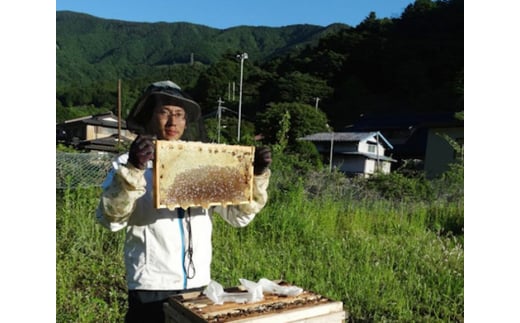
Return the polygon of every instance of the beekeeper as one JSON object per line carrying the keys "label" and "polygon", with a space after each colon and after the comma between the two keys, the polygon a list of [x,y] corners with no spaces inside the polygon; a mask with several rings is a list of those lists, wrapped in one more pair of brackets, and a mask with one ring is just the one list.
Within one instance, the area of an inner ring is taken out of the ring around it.
{"label": "beekeeper", "polygon": [[124,254],[128,292],[128,310],[124,322],[164,322],[163,303],[172,295],[193,290],[202,290],[210,281],[210,267],[212,256],[212,224],[211,215],[215,211],[232,226],[241,227],[248,225],[265,205],[268,197],[267,190],[270,176],[271,152],[266,147],[256,149],[254,158],[253,201],[249,204],[234,205],[225,207],[215,206],[205,209],[199,207],[168,209],[157,209],[153,207],[152,161],[154,154],[153,139],[166,140],[190,140],[197,131],[200,108],[179,86],[170,81],[160,81],[150,85],[136,102],[126,121],[128,128],[139,134],[130,147],[129,152],[118,157],[103,184],[103,189],[96,215],[97,220],[105,227],[114,232],[122,229],[126,230]]}

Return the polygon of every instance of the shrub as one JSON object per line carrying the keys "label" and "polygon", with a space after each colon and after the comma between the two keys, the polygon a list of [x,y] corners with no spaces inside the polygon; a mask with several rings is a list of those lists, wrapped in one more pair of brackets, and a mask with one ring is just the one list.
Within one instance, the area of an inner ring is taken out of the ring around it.
{"label": "shrub", "polygon": [[400,173],[394,172],[387,174],[377,174],[367,179],[365,184],[367,189],[376,191],[382,198],[400,201],[430,201],[433,196],[433,190],[431,182],[429,181],[422,175],[415,177],[407,177]]}

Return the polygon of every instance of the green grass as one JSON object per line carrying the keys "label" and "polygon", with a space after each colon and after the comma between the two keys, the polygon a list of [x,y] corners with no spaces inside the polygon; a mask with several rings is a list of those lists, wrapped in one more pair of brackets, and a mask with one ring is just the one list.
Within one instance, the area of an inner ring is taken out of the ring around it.
{"label": "green grass", "polygon": [[126,310],[126,285],[124,275],[123,254],[124,232],[112,233],[95,223],[95,208],[98,202],[100,189],[80,189],[57,192],[56,251],[56,322],[121,322]]}
{"label": "green grass", "polygon": [[[444,199],[427,202],[410,199],[403,201],[380,198],[373,192],[366,192],[355,182],[335,186],[312,184],[295,181],[290,184],[280,182],[273,173],[268,204],[249,226],[239,229],[229,226],[219,217],[214,217],[212,278],[226,287],[239,284],[239,277],[257,281],[263,277],[274,280],[281,279],[343,303],[351,322],[464,322],[464,270],[463,201]],[[96,224],[94,210],[98,203],[99,189],[59,191],[57,205],[57,245],[56,284],[57,322],[122,322],[126,308],[126,294],[122,253],[124,232],[111,233]]]}

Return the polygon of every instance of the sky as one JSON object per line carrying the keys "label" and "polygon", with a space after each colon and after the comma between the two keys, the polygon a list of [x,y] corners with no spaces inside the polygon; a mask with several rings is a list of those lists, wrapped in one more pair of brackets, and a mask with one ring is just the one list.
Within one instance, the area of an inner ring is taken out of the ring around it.
{"label": "sky", "polygon": [[407,6],[416,1],[410,0],[324,0],[320,1],[298,0],[251,0],[247,1],[227,0],[187,0],[183,1],[169,0],[151,0],[145,1],[123,0],[56,0],[56,11],[67,10],[89,14],[101,18],[113,19],[136,22],[186,22],[204,25],[215,28],[222,29],[244,25],[278,27],[297,24],[309,24],[325,26],[335,23],[343,23],[355,27],[367,17],[373,10],[378,18],[398,18]]}

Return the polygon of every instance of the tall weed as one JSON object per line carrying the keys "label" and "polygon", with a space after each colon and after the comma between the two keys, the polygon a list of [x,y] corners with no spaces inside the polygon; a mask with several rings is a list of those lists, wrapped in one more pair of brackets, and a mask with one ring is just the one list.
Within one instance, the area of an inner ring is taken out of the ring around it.
{"label": "tall weed", "polygon": [[124,267],[122,261],[123,233],[111,233],[97,225],[95,221],[95,211],[99,198],[100,191],[97,187],[88,189],[69,189],[57,191],[56,242],[56,322],[121,322],[126,306],[126,285],[124,279]]}

